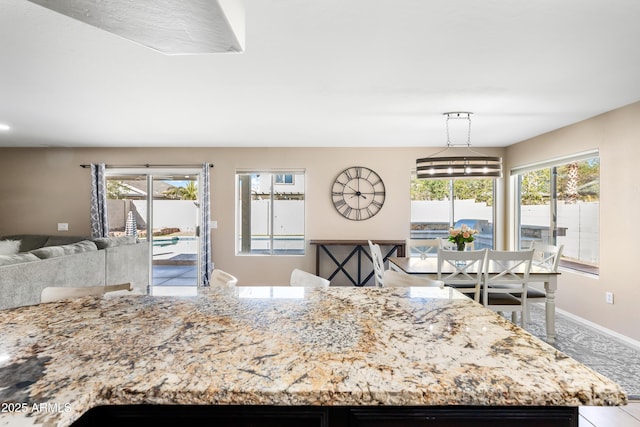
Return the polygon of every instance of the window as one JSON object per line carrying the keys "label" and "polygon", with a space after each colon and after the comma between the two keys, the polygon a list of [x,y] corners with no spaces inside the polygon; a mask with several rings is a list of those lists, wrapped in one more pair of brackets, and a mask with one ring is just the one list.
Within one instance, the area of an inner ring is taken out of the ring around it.
{"label": "window", "polygon": [[564,245],[560,266],[594,274],[599,273],[599,183],[600,165],[598,153],[590,152],[554,161],[522,168],[511,172],[517,179],[518,228],[517,233],[519,247],[526,248],[535,240],[554,245]]}
{"label": "window", "polygon": [[414,174],[411,183],[411,238],[443,238],[448,236],[448,228],[452,226],[459,227],[462,223],[478,230],[474,245],[474,249],[493,248],[494,244],[494,179],[489,178],[477,179],[440,180],[432,179],[417,179]]}
{"label": "window", "polygon": [[237,190],[237,223],[236,228],[237,254],[246,255],[303,255],[305,248],[304,220],[305,198],[305,176],[304,171],[289,171],[276,173],[260,171],[243,171],[236,174]]}
{"label": "window", "polygon": [[292,174],[275,174],[275,183],[278,184],[294,184],[294,175]]}

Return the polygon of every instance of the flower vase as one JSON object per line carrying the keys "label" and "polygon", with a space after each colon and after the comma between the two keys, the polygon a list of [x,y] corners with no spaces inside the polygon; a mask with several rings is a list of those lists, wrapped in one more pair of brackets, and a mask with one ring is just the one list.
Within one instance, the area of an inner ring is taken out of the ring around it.
{"label": "flower vase", "polygon": [[[465,242],[456,242],[456,247],[457,251],[465,251]],[[458,267],[462,267],[466,266],[466,261],[464,260],[456,260],[455,262],[455,266]]]}

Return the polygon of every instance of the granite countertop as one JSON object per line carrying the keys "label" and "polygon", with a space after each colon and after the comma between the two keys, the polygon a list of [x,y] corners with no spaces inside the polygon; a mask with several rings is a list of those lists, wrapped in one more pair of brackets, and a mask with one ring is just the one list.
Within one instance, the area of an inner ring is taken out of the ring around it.
{"label": "granite countertop", "polygon": [[140,295],[105,298],[91,297],[0,311],[0,425],[69,425],[91,407],[108,404],[321,405],[480,405],[536,406],[625,405],[627,397],[619,386],[534,337],[494,313],[449,288],[355,288],[239,287],[226,289],[205,289],[196,297],[183,298]]}

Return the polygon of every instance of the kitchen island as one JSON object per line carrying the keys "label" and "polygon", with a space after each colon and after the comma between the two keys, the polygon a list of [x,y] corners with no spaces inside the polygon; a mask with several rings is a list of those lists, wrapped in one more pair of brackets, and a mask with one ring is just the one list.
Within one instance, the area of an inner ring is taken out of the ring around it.
{"label": "kitchen island", "polygon": [[431,419],[457,426],[460,420],[498,425],[517,421],[519,425],[577,425],[578,405],[624,405],[627,397],[619,386],[524,331],[498,315],[449,288],[309,288],[287,287],[243,287],[201,290],[198,296],[185,298],[132,295],[105,298],[89,297],[0,311],[0,425],[135,425],[142,417],[168,422],[173,417],[191,418],[190,425],[217,418],[221,425],[249,425],[259,419],[261,425],[298,425],[302,422],[319,426],[376,425],[429,425]]}

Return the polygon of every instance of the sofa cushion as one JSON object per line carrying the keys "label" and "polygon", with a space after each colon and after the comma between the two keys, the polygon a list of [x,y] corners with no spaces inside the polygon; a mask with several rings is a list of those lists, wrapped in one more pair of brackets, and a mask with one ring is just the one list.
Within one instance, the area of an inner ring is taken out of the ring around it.
{"label": "sofa cushion", "polygon": [[34,261],[39,261],[40,259],[36,256],[30,253],[19,253],[12,255],[0,255],[0,266],[10,265]]}
{"label": "sofa cushion", "polygon": [[116,237],[108,237],[94,238],[93,241],[99,249],[103,249],[117,246],[134,244],[138,242],[135,236],[118,236]]}
{"label": "sofa cushion", "polygon": [[14,235],[1,236],[0,240],[12,239],[13,240],[21,240],[20,252],[30,252],[31,250],[40,248],[46,246],[55,246],[73,243],[76,242],[87,239],[86,237],[78,236],[54,236],[42,234],[14,234]]}
{"label": "sofa cushion", "polygon": [[63,247],[57,246],[51,246],[49,247],[44,247],[32,250],[30,253],[36,256],[40,259],[48,259],[65,255]]}
{"label": "sofa cushion", "polygon": [[0,240],[0,255],[14,255],[18,253],[21,244],[21,240]]}
{"label": "sofa cushion", "polygon": [[61,246],[64,250],[66,254],[71,254],[87,252],[92,251],[97,251],[98,249],[95,243],[89,240],[83,240],[78,242]]}
{"label": "sofa cushion", "polygon": [[67,245],[55,246],[48,246],[30,251],[31,253],[42,259],[48,259],[61,256],[98,250],[96,244],[89,240],[85,240]]}
{"label": "sofa cushion", "polygon": [[45,247],[52,246],[58,246],[67,245],[88,239],[86,237],[78,236],[62,236],[52,235],[54,236],[49,236],[46,242],[43,246]]}

